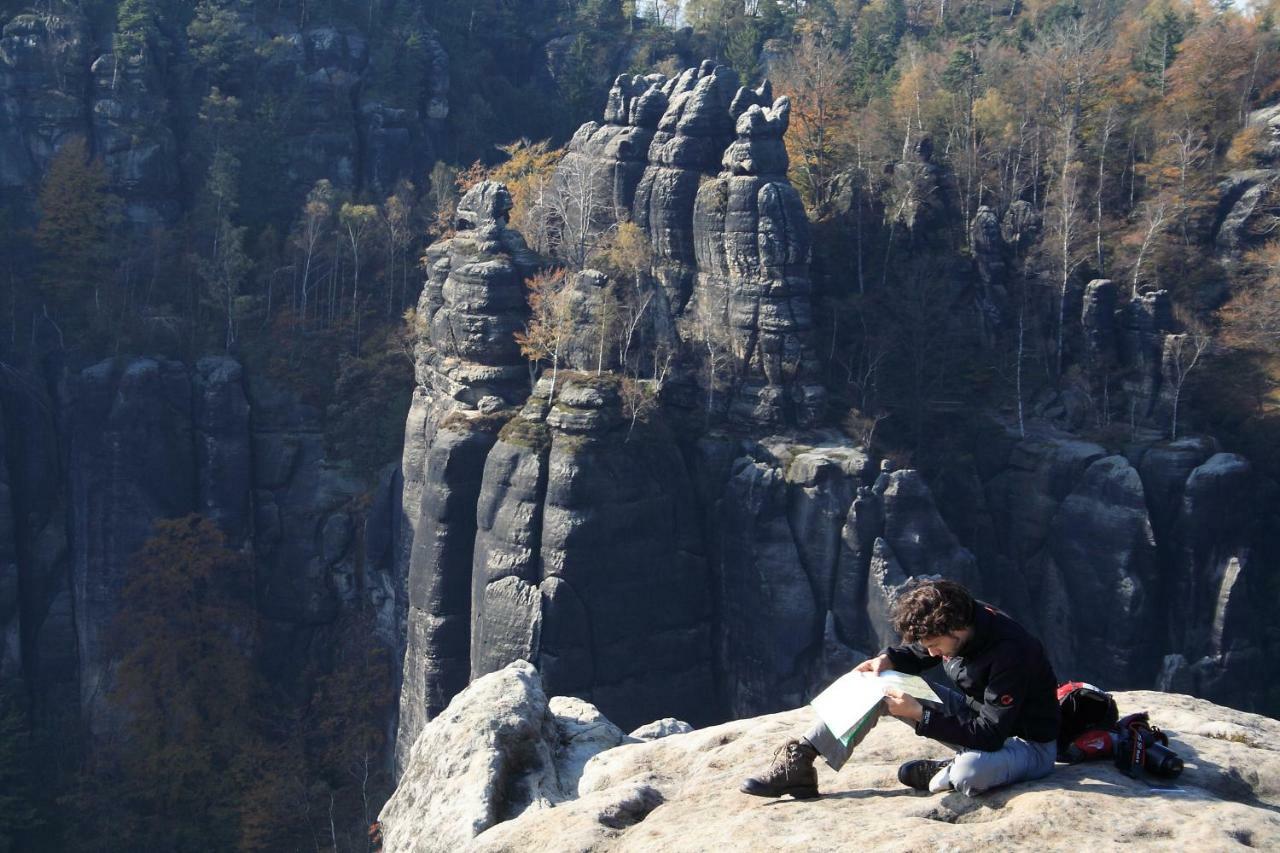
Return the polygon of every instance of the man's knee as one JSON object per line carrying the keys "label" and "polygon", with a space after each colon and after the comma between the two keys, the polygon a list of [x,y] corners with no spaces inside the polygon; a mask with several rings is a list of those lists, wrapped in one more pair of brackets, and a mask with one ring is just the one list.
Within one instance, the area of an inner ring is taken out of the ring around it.
{"label": "man's knee", "polygon": [[954,760],[949,775],[953,788],[968,796],[979,794],[993,787],[997,787],[1007,781],[1003,777],[1004,764],[994,753],[978,751],[961,752]]}

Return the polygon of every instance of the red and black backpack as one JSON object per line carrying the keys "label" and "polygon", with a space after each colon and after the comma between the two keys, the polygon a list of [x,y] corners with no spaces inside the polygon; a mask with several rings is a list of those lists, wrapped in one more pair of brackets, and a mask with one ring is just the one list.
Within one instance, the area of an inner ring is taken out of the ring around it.
{"label": "red and black backpack", "polygon": [[1093,685],[1083,682],[1069,682],[1059,686],[1057,693],[1061,714],[1061,721],[1058,742],[1058,759],[1071,763],[1113,756],[1115,747],[1113,730],[1119,718],[1117,705],[1111,695]]}

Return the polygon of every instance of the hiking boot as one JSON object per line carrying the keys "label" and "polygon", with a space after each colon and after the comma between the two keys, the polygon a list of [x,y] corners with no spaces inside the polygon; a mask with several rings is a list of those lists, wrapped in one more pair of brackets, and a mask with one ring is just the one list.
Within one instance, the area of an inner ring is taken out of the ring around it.
{"label": "hiking boot", "polygon": [[908,762],[901,765],[898,771],[898,778],[901,783],[916,790],[927,791],[931,790],[930,783],[934,776],[952,763],[951,759],[941,760],[921,759]]}
{"label": "hiking boot", "polygon": [[764,773],[747,779],[740,785],[740,791],[750,795],[775,798],[788,794],[797,799],[807,799],[818,797],[817,776],[813,764],[819,752],[807,740],[793,740],[785,742],[775,753],[773,763]]}

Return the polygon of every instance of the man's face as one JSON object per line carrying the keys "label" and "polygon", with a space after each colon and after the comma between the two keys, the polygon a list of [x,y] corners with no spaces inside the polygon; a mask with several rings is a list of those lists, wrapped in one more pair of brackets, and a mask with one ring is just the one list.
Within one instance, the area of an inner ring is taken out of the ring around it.
{"label": "man's face", "polygon": [[936,657],[949,658],[955,656],[963,642],[963,638],[959,637],[955,631],[947,634],[922,638],[918,642],[930,655]]}

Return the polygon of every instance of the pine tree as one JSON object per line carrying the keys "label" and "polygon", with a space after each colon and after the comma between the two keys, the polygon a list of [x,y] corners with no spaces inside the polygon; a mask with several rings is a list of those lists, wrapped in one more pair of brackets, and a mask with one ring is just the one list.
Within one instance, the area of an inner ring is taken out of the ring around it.
{"label": "pine tree", "polygon": [[34,757],[30,754],[29,735],[25,718],[19,707],[16,695],[0,692],[0,853],[5,853],[26,847],[19,842],[31,832],[39,828],[42,822],[29,786],[30,776],[30,763]]}
{"label": "pine tree", "polygon": [[90,159],[87,144],[83,137],[72,137],[56,154],[43,181],[39,198],[40,220],[35,232],[35,243],[40,255],[39,287],[49,309],[76,322],[93,318],[104,309],[112,277],[115,256],[114,233],[122,218],[122,208],[119,199],[108,192],[106,171],[101,159]]}
{"label": "pine tree", "polygon": [[230,848],[238,834],[245,793],[254,780],[253,756],[261,743],[252,711],[260,703],[260,688],[252,657],[256,636],[251,567],[242,555],[229,549],[220,530],[207,518],[192,516],[156,522],[153,535],[135,555],[110,636],[118,663],[108,700],[124,722],[123,738],[99,745],[86,781],[93,812],[101,817],[97,829],[109,849],[209,850]]}

